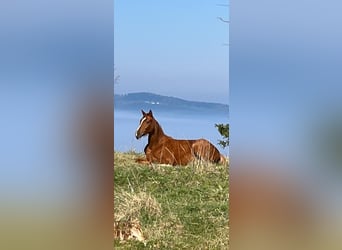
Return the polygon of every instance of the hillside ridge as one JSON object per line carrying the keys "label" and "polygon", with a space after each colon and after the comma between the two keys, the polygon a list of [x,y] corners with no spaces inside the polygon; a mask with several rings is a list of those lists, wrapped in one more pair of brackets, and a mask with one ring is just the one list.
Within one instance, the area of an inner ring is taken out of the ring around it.
{"label": "hillside ridge", "polygon": [[210,102],[191,101],[171,96],[166,96],[152,93],[148,92],[135,92],[137,93],[119,94],[114,94],[114,108],[117,109],[129,110],[144,109],[155,109],[161,111],[173,110],[177,111],[179,110],[183,112],[201,112],[199,113],[207,112],[211,112],[228,115],[229,111],[229,106],[226,104]]}

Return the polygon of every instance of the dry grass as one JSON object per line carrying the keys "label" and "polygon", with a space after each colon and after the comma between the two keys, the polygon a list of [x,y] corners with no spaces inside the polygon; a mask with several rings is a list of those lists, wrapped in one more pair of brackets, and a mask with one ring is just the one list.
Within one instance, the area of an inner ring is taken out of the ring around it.
{"label": "dry grass", "polygon": [[115,152],[114,157],[114,213],[115,219],[121,219],[136,218],[140,221],[144,235],[147,239],[146,247],[142,243],[132,241],[124,243],[114,242],[115,249],[228,249],[228,167],[226,166],[196,162],[184,167],[175,167],[164,165],[156,165],[150,166],[135,164],[134,159],[140,155],[133,152],[127,153],[121,153]]}
{"label": "dry grass", "polygon": [[143,211],[150,216],[161,216],[161,207],[159,203],[149,193],[144,192],[135,193],[132,187],[132,192],[122,191],[115,192],[114,201],[115,207],[114,220],[127,220],[131,218],[138,218]]}

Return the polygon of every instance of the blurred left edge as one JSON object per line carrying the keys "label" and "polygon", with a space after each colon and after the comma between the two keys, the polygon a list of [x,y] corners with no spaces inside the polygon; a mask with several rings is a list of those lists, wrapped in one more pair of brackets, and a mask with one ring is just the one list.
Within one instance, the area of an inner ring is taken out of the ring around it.
{"label": "blurred left edge", "polygon": [[28,0],[1,1],[0,30],[0,139],[0,249],[112,249],[113,209],[113,118],[114,44],[114,1],[55,0],[49,1]]}

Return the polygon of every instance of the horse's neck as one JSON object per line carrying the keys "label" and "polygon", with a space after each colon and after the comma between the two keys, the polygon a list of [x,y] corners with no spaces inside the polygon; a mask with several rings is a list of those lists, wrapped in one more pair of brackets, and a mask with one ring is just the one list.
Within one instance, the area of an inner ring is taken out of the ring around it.
{"label": "horse's neck", "polygon": [[158,143],[163,137],[167,137],[163,131],[163,130],[157,121],[156,120],[156,125],[154,130],[153,133],[150,133],[148,139],[148,143],[150,146]]}

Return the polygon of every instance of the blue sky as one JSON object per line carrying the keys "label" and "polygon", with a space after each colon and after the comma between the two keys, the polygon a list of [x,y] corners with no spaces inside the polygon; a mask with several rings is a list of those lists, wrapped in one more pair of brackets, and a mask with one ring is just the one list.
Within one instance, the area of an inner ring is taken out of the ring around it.
{"label": "blue sky", "polygon": [[120,81],[115,87],[115,93],[124,93],[145,91],[174,96],[194,100],[228,103],[229,77],[229,47],[222,45],[229,42],[229,26],[216,18],[219,16],[229,20],[229,8],[217,4],[227,4],[228,1],[179,1],[144,1],[116,0],[114,6],[114,58],[116,73],[120,75]]}

